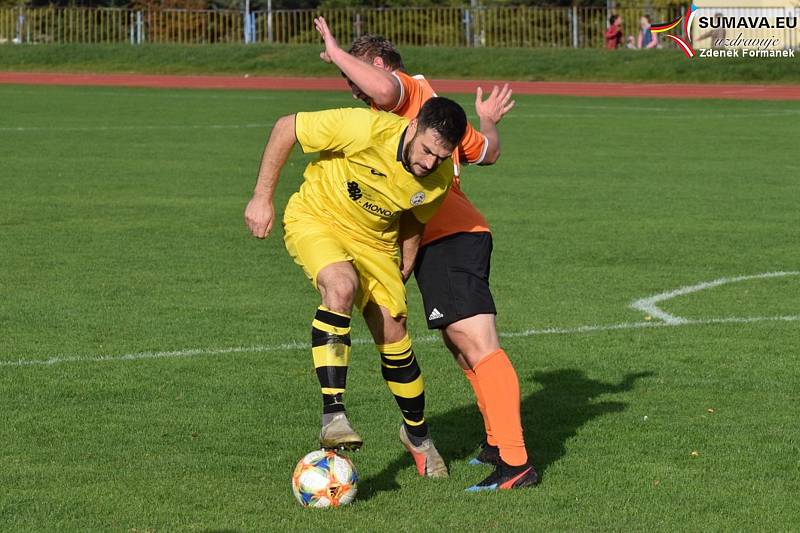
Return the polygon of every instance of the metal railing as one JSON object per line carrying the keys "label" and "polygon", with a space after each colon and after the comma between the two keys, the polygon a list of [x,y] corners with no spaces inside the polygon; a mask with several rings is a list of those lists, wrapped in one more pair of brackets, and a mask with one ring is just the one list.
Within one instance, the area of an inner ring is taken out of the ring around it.
{"label": "metal railing", "polygon": [[[551,8],[522,6],[518,7],[452,7],[316,10],[280,10],[255,13],[255,42],[300,43],[319,43],[320,39],[313,26],[313,18],[321,14],[325,17],[331,29],[343,44],[365,33],[376,33],[384,36],[399,46],[441,46],[534,47],[567,47],[580,48],[603,47],[608,17],[606,8],[576,7]],[[634,7],[615,11],[623,16],[631,31],[638,32],[638,21],[643,11]],[[656,19],[674,17],[680,14],[680,8],[664,8],[651,11]]]}
{"label": "metal railing", "polygon": [[[248,42],[271,43],[321,43],[312,21],[315,16],[323,15],[343,46],[363,33],[379,33],[401,46],[453,46],[591,48],[603,47],[609,12],[605,8],[581,7],[443,7],[370,9],[360,8],[317,10],[271,10],[246,13],[234,10],[139,10],[100,8],[0,8],[0,43],[190,43],[195,44]],[[614,11],[623,17],[626,34],[637,35],[643,9],[623,8]],[[680,7],[649,10],[654,21],[669,21],[680,15]],[[763,8],[749,11],[755,14],[763,12],[772,16],[779,11],[787,16],[800,16],[800,10],[789,8]],[[799,29],[786,29],[783,39],[787,46],[800,46]],[[671,46],[671,40],[661,39],[662,45]]]}

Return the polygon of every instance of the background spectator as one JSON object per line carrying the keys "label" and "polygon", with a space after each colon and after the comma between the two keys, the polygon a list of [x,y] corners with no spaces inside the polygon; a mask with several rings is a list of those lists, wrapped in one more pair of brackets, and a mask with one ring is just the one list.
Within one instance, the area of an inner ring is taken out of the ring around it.
{"label": "background spectator", "polygon": [[640,19],[640,30],[637,43],[637,48],[642,49],[651,49],[658,46],[658,40],[656,35],[651,32],[651,19],[649,15],[643,15]]}
{"label": "background spectator", "polygon": [[609,26],[605,34],[605,47],[608,49],[615,49],[621,46],[623,38],[622,24],[623,24],[622,18],[618,15],[611,15],[609,18]]}

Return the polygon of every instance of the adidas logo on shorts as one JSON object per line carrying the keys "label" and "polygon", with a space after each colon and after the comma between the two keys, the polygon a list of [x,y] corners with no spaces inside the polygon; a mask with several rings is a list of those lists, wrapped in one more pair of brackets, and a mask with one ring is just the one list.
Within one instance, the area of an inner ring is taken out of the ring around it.
{"label": "adidas logo on shorts", "polygon": [[444,318],[444,315],[437,309],[435,307],[428,318],[428,320],[432,321],[433,320]]}

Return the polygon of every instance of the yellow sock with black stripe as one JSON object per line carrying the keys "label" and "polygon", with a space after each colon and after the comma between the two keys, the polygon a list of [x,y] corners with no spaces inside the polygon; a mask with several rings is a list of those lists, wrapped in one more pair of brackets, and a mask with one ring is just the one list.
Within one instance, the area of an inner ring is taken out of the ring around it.
{"label": "yellow sock with black stripe", "polygon": [[382,375],[394,397],[402,413],[407,432],[412,439],[415,437],[421,439],[427,436],[428,428],[424,418],[425,399],[424,394],[424,385],[420,368],[413,353],[411,339],[406,335],[401,341],[377,346],[381,356]]}
{"label": "yellow sock with black stripe", "polygon": [[321,389],[323,402],[323,414],[345,412],[345,407],[341,398],[346,388],[346,378],[351,349],[350,328],[351,316],[332,311],[321,305],[317,310],[312,326],[312,353],[314,364]]}

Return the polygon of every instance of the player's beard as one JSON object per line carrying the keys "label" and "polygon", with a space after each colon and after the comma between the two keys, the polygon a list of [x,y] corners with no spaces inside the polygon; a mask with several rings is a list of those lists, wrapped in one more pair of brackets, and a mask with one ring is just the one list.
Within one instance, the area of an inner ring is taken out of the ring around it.
{"label": "player's beard", "polygon": [[405,146],[402,153],[402,163],[405,170],[414,176],[419,178],[427,176],[432,173],[434,169],[432,169],[421,174],[419,174],[413,170],[413,166],[410,160],[410,155],[411,149],[415,142],[419,131],[416,131],[413,136],[410,140]]}

